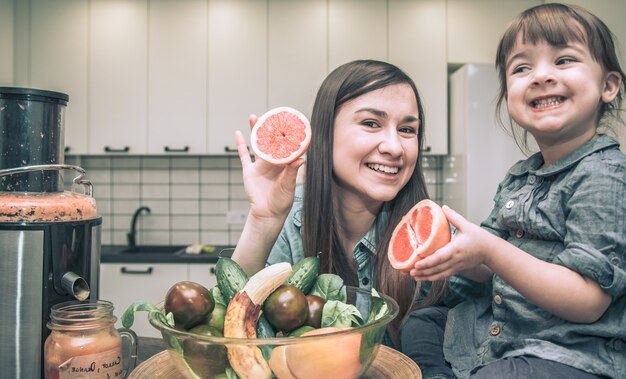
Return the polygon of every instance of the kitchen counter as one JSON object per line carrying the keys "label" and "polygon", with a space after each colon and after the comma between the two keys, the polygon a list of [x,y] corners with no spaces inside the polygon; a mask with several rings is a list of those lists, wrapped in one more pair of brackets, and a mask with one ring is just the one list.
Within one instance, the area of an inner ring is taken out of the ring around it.
{"label": "kitchen counter", "polygon": [[229,250],[233,250],[234,246],[222,245],[214,245],[215,249],[213,253],[191,254],[187,254],[183,251],[187,246],[140,246],[140,251],[134,252],[125,251],[128,247],[124,245],[103,245],[101,248],[101,262],[104,263],[216,263],[221,253],[226,256],[230,256]]}

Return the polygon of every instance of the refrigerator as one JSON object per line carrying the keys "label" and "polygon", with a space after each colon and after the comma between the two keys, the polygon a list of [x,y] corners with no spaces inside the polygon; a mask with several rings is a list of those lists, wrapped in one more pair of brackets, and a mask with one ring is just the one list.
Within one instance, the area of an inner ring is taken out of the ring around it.
{"label": "refrigerator", "polygon": [[[496,123],[495,108],[499,87],[496,70],[492,64],[465,64],[449,75],[449,129],[450,146],[449,155],[444,158],[442,174],[443,190],[443,202],[472,222],[478,224],[488,216],[493,206],[493,199],[498,186],[512,165],[526,156],[516,144],[509,130]],[[503,121],[508,124],[505,107]]]}

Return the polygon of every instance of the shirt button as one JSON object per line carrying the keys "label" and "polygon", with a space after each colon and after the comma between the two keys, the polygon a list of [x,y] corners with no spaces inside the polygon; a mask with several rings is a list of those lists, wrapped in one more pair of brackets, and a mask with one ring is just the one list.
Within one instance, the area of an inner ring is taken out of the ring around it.
{"label": "shirt button", "polygon": [[497,325],[495,325],[490,328],[490,333],[492,336],[496,336],[500,334],[501,330],[501,328]]}
{"label": "shirt button", "polygon": [[619,257],[615,256],[614,256],[609,259],[610,263],[611,263],[617,266],[618,264],[619,266],[620,261]]}
{"label": "shirt button", "polygon": [[368,285],[369,283],[369,278],[366,277],[362,279],[362,284],[364,285]]}
{"label": "shirt button", "polygon": [[507,209],[511,209],[514,205],[514,201],[513,200],[509,200],[505,205],[505,206]]}
{"label": "shirt button", "polygon": [[494,302],[499,305],[500,304],[502,303],[502,297],[499,295],[495,295],[494,298]]}
{"label": "shirt button", "polygon": [[528,178],[528,183],[532,185],[533,184],[536,182],[536,177],[534,175],[530,175]]}
{"label": "shirt button", "polygon": [[516,236],[518,239],[523,237],[525,233],[523,230],[520,229],[516,231]]}

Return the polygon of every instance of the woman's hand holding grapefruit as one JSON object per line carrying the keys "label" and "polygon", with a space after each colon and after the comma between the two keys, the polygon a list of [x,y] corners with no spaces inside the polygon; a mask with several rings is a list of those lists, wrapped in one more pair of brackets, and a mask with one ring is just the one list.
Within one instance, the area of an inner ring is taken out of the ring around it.
{"label": "woman's hand holding grapefruit", "polygon": [[[241,132],[237,131],[235,136],[238,152],[242,166],[244,186],[250,205],[250,216],[264,220],[275,219],[282,225],[293,203],[298,169],[304,162],[301,157],[287,165],[276,165],[268,162],[256,156],[253,163],[249,153],[246,142]],[[257,121],[257,115],[251,115],[249,120],[251,129]]]}

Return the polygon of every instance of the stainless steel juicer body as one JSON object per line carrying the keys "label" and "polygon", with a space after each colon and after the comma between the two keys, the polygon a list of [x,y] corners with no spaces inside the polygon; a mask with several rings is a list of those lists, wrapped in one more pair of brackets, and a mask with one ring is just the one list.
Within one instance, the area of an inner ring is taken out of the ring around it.
{"label": "stainless steel juicer body", "polygon": [[[9,87],[0,87],[0,305],[0,340],[4,341],[0,348],[0,378],[43,378],[43,344],[50,332],[46,325],[53,305],[70,300],[98,299],[98,292],[102,218],[98,216],[90,182],[84,179],[85,172],[81,167],[64,165],[64,110],[69,98],[66,94],[45,90]],[[68,170],[79,172],[74,179],[71,191],[64,191],[62,172]]]}

